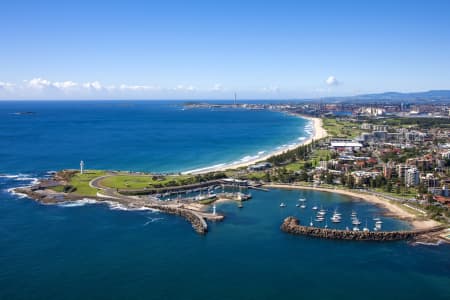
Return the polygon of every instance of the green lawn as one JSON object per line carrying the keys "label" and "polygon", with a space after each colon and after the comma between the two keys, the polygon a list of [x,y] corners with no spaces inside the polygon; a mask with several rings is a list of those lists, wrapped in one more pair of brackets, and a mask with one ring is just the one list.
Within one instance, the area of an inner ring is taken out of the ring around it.
{"label": "green lawn", "polygon": [[86,170],[83,174],[77,173],[72,177],[69,184],[75,187],[76,189],[75,194],[89,196],[96,196],[97,190],[89,186],[89,182],[97,177],[104,175],[105,173],[104,171],[94,170]]}
{"label": "green lawn", "polygon": [[332,118],[323,118],[323,125],[324,129],[328,132],[329,135],[336,137],[349,138],[353,138],[357,136],[361,133],[361,131],[358,124],[347,121],[342,121]]}
{"label": "green lawn", "polygon": [[148,187],[152,187],[160,185],[163,186],[170,186],[193,183],[191,181],[194,177],[190,175],[175,175],[165,176],[161,179],[157,179],[152,175],[118,175],[116,176],[107,177],[100,182],[103,186],[112,188],[127,189],[142,189]]}
{"label": "green lawn", "polygon": [[288,171],[298,171],[302,169],[303,169],[304,162],[302,161],[299,161],[295,162],[288,164],[284,166]]}

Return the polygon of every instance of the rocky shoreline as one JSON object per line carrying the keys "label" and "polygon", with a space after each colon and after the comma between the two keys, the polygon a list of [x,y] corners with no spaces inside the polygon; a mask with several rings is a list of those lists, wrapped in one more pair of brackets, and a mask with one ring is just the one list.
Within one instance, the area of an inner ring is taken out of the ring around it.
{"label": "rocky shoreline", "polygon": [[300,221],[294,217],[287,217],[281,225],[281,230],[287,233],[298,235],[302,235],[319,238],[329,239],[344,240],[367,241],[393,241],[415,239],[420,240],[421,236],[429,235],[429,234],[442,232],[447,227],[443,226],[439,226],[423,230],[405,231],[371,231],[367,232],[361,231],[341,230],[320,228],[300,225]]}
{"label": "rocky shoreline", "polygon": [[[13,192],[25,195],[30,198],[42,204],[56,204],[71,201],[83,200],[87,197],[54,192],[48,189],[44,189],[37,186],[33,186],[29,187],[15,188]],[[160,211],[164,213],[175,215],[182,217],[189,222],[197,233],[203,235],[208,232],[208,226],[202,215],[196,212],[183,207],[175,207],[170,205],[160,204],[145,204],[143,206]],[[89,199],[93,199],[100,202],[111,201],[116,202],[130,208],[134,207],[130,202],[119,199],[96,197],[88,197]],[[223,219],[223,216],[218,215],[215,221],[219,221]]]}

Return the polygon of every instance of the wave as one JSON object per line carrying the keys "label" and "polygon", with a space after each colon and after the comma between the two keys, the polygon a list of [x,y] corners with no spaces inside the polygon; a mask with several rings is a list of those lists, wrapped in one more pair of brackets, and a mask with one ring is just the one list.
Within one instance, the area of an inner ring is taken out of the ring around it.
{"label": "wave", "polygon": [[443,244],[443,242],[439,240],[440,241],[434,242],[436,243],[428,242],[415,242],[414,244],[418,245],[429,246],[441,246],[439,245]]}
{"label": "wave", "polygon": [[82,206],[95,204],[99,204],[100,202],[94,199],[84,198],[80,200],[71,201],[59,202],[57,205],[61,207],[78,207]]}
{"label": "wave", "polygon": [[89,205],[95,205],[99,204],[102,205],[106,205],[112,210],[135,211],[151,211],[156,212],[157,210],[151,208],[145,207],[130,207],[114,201],[101,201],[89,198],[84,198],[80,200],[70,201],[61,202],[57,203],[58,206],[63,207],[79,207]]}
{"label": "wave", "polygon": [[161,217],[147,217],[148,221],[147,221],[142,225],[145,226],[146,226],[150,224],[151,223],[152,223],[165,219]]}
{"label": "wave", "polygon": [[21,199],[24,198],[29,197],[25,194],[21,193],[15,191],[15,189],[18,187],[12,187],[14,188],[9,188],[5,190],[12,195],[17,197]]}
{"label": "wave", "polygon": [[34,175],[18,173],[20,174],[0,174],[0,178],[10,179],[16,181],[30,181],[30,184],[34,185],[39,183],[39,179],[35,177],[32,176]]}

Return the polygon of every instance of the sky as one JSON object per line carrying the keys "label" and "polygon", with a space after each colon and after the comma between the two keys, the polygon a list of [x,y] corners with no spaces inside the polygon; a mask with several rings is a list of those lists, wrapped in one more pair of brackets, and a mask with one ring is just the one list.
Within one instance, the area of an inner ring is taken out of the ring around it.
{"label": "sky", "polygon": [[240,99],[283,99],[314,98],[394,91],[406,92],[439,89],[450,89],[450,1],[400,1],[387,0],[367,1],[284,0],[268,1],[202,0],[93,1],[41,1],[3,0],[0,7],[0,99],[231,99],[235,91]]}

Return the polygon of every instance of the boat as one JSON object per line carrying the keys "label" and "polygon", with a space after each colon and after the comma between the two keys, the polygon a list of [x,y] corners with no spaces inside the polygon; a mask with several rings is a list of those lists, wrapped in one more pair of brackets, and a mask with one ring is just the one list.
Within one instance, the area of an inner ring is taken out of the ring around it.
{"label": "boat", "polygon": [[301,205],[297,203],[296,206],[297,207],[299,207]]}
{"label": "boat", "polygon": [[383,222],[380,220],[378,221],[376,221],[375,224],[375,228],[378,230],[380,230]]}
{"label": "boat", "polygon": [[286,205],[283,201],[282,204],[281,202],[279,206],[282,207],[286,207]]}
{"label": "boat", "polygon": [[360,231],[358,227],[356,226],[354,226],[353,229],[353,231]]}
{"label": "boat", "polygon": [[355,225],[359,225],[362,223],[358,220],[360,219],[354,218],[356,219],[352,220],[352,224]]}
{"label": "boat", "polygon": [[324,228],[327,229],[328,227],[328,225],[326,221],[325,224]]}
{"label": "boat", "polygon": [[302,204],[300,207],[303,209],[306,208],[306,205]]}
{"label": "boat", "polygon": [[316,218],[315,221],[318,222],[322,222],[325,220],[322,218]]}
{"label": "boat", "polygon": [[301,202],[305,202],[307,200],[304,198],[300,198],[299,201]]}
{"label": "boat", "polygon": [[366,219],[366,223],[364,228],[363,229],[364,232],[369,232],[369,230],[367,226],[367,221]]}
{"label": "boat", "polygon": [[242,202],[239,202],[238,204],[238,208],[243,208],[243,206]]}
{"label": "boat", "polygon": [[333,223],[340,223],[341,222],[341,218],[337,217],[334,217],[334,216],[329,219],[331,219]]}
{"label": "boat", "polygon": [[314,206],[313,205],[312,210],[317,210],[319,208],[316,206]]}
{"label": "boat", "polygon": [[313,223],[312,218],[311,216],[310,226],[313,227]]}

